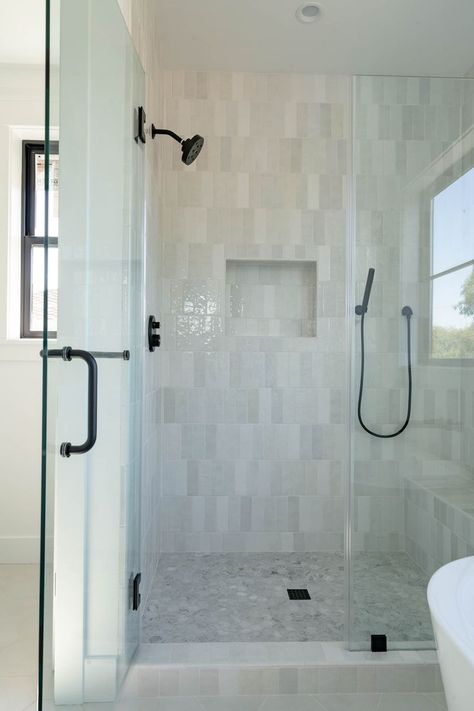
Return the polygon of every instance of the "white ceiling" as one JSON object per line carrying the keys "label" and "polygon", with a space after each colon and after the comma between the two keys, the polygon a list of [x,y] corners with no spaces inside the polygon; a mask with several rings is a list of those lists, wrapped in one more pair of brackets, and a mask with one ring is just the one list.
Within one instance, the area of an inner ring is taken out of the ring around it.
{"label": "white ceiling", "polygon": [[[295,21],[295,10],[302,0],[152,0],[156,5],[161,43],[162,65],[169,68],[242,70],[247,71],[290,71],[320,73],[418,75],[439,76],[463,76],[474,67],[474,0],[321,0],[322,16],[316,23],[304,24]],[[44,0],[0,0],[0,63],[38,64],[44,62]]]}
{"label": "white ceiling", "polygon": [[39,64],[44,62],[45,22],[44,0],[0,0],[0,63],[17,64]]}
{"label": "white ceiling", "polygon": [[296,22],[294,11],[303,0],[155,0],[161,43],[162,65],[169,68],[257,71],[400,75],[463,76],[474,66],[474,0],[321,0],[322,12],[320,19],[311,25]]}

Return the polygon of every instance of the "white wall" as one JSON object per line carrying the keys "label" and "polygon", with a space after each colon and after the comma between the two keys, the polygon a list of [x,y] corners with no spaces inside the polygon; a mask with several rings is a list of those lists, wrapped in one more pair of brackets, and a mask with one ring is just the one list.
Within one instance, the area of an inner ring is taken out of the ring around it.
{"label": "white wall", "polygon": [[[0,395],[3,406],[0,417],[0,563],[14,562],[21,563],[34,562],[38,556],[41,436],[41,364],[38,355],[40,343],[19,341],[20,268],[20,220],[21,138],[38,138],[43,122],[44,107],[43,88],[43,68],[30,66],[0,65]],[[16,187],[13,193],[10,187],[12,180]]]}

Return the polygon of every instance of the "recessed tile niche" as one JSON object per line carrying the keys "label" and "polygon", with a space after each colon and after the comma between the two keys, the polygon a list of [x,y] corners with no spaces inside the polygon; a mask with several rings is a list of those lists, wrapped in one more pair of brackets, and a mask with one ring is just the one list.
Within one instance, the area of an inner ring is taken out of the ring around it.
{"label": "recessed tile niche", "polygon": [[226,331],[228,335],[298,337],[314,337],[316,333],[316,262],[312,261],[240,260],[226,260]]}

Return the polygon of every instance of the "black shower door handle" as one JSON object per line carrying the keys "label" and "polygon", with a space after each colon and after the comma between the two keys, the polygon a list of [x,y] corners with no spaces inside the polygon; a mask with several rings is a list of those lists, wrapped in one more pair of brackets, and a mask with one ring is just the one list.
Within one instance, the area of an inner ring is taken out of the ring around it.
{"label": "black shower door handle", "polygon": [[[68,347],[58,350],[48,350],[47,357],[57,357],[69,362],[76,358],[82,359],[87,364],[88,370],[88,388],[87,411],[87,439],[82,445],[74,445],[69,442],[63,442],[60,446],[60,454],[64,457],[69,457],[73,454],[84,454],[90,451],[93,447],[97,438],[97,408],[98,386],[98,369],[96,360],[90,352],[82,350],[76,350]],[[41,351],[41,355],[44,356],[44,351]]]}

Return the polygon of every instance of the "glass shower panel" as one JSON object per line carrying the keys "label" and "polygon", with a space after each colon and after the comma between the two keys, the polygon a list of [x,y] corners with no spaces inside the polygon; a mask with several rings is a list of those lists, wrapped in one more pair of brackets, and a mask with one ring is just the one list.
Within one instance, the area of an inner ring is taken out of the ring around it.
{"label": "glass shower panel", "polygon": [[[474,196],[466,187],[473,167],[473,80],[389,77],[355,77],[353,83],[353,204],[352,229],[353,273],[349,312],[352,342],[350,520],[349,545],[349,644],[351,649],[371,649],[372,635],[386,636],[389,649],[430,647],[434,645],[425,589],[431,575],[440,565],[474,551],[474,483],[470,439],[472,415],[474,306],[471,312],[472,266],[474,262],[474,237],[471,218]],[[357,415],[361,368],[361,316],[354,313],[355,304],[361,304],[369,267],[376,270],[365,320],[365,375],[361,409],[364,422],[378,434],[393,434],[405,420],[408,402],[408,347],[406,318],[401,311],[408,305],[414,311],[410,323],[413,387],[411,416],[407,429],[396,437],[374,437],[361,428]]]}
{"label": "glass shower panel", "polygon": [[[144,103],[144,74],[116,0],[63,0],[51,6],[50,31],[61,43],[51,42],[51,84],[47,108],[48,148],[53,140],[59,140],[59,221],[57,253],[58,275],[58,340],[49,340],[45,387],[48,416],[43,425],[49,443],[44,456],[43,499],[45,507],[42,535],[44,549],[42,614],[45,633],[41,673],[44,684],[40,702],[51,699],[57,704],[113,701],[138,642],[139,617],[133,593],[140,574],[139,525],[144,339],[144,146],[135,140],[138,107]],[[53,264],[55,258],[50,244],[46,253]]]}
{"label": "glass shower panel", "polygon": [[[53,671],[53,633],[55,573],[54,569],[55,499],[56,426],[58,383],[58,372],[55,361],[45,357],[50,348],[55,348],[56,341],[51,335],[57,328],[58,304],[58,249],[55,243],[59,236],[59,184],[54,181],[59,178],[59,73],[60,19],[59,10],[60,0],[45,0],[45,54],[44,181],[43,205],[41,211],[45,227],[44,252],[42,256],[44,292],[42,318],[42,434],[40,524],[39,605],[37,709],[41,711],[46,707],[45,699],[52,699]],[[50,169],[53,156],[55,160],[54,170]],[[53,268],[54,272],[52,284],[49,277]]]}

